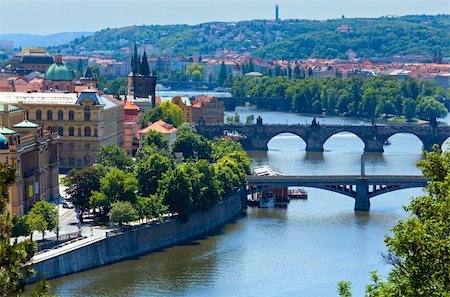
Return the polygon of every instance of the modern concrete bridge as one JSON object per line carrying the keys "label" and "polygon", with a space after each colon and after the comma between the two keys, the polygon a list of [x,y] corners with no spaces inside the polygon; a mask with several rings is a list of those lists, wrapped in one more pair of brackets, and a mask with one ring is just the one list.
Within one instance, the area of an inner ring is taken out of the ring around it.
{"label": "modern concrete bridge", "polygon": [[426,186],[428,180],[422,176],[406,176],[372,175],[328,176],[259,176],[247,175],[248,187],[247,194],[263,191],[268,191],[272,189],[296,186],[312,187],[336,192],[351,197],[355,199],[355,204],[354,209],[360,211],[369,211],[370,207],[370,199],[378,195],[393,191],[410,188],[422,187]]}
{"label": "modern concrete bridge", "polygon": [[227,124],[209,125],[201,124],[197,126],[198,133],[210,139],[217,137],[223,136],[226,131],[236,131],[246,136],[240,141],[244,149],[249,150],[268,150],[268,142],[274,137],[282,133],[291,133],[297,135],[305,141],[306,145],[306,151],[313,151],[324,152],[324,143],[332,136],[341,132],[349,132],[354,134],[364,142],[364,152],[384,152],[383,146],[386,140],[398,133],[409,133],[418,137],[423,144],[423,149],[430,151],[435,143],[440,146],[450,137],[450,126],[440,126],[434,127],[427,125],[385,125],[381,126],[375,125],[324,125],[314,122],[310,125],[290,125],[262,124],[262,119],[259,118],[256,125],[231,125]]}

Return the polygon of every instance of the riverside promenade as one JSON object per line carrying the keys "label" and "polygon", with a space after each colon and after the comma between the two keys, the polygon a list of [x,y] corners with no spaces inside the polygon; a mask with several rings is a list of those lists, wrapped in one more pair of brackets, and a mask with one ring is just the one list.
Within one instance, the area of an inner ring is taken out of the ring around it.
{"label": "riverside promenade", "polygon": [[246,204],[245,190],[240,190],[230,197],[225,199],[207,211],[192,214],[186,224],[173,217],[166,218],[163,222],[156,221],[146,224],[131,226],[122,231],[118,230],[114,231],[110,229],[96,228],[91,229],[87,228],[82,231],[83,239],[40,253],[36,254],[30,262],[36,272],[35,276],[28,281],[32,284],[44,276],[49,279],[98,267],[159,250],[206,233],[230,220],[243,210]]}

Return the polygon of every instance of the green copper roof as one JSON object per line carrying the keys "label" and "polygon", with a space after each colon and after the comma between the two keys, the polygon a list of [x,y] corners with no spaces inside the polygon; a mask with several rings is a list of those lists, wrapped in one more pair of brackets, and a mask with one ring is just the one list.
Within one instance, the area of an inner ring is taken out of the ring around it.
{"label": "green copper roof", "polygon": [[27,120],[25,120],[13,126],[15,128],[37,128],[38,126],[38,125],[34,123]]}
{"label": "green copper roof", "polygon": [[1,125],[0,126],[0,134],[15,134],[16,132]]}
{"label": "green copper roof", "polygon": [[54,63],[46,70],[44,78],[45,80],[56,81],[71,81],[73,80],[73,76],[72,72],[68,69],[64,63]]}
{"label": "green copper roof", "polygon": [[6,137],[2,134],[0,134],[0,142],[1,144],[5,144],[9,142],[8,141]]}

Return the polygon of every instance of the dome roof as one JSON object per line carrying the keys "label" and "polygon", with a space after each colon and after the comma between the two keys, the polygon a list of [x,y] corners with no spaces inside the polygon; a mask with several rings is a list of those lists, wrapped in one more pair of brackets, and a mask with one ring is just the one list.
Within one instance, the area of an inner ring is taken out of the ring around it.
{"label": "dome roof", "polygon": [[7,138],[2,134],[0,134],[0,144],[7,144],[8,142]]}
{"label": "dome roof", "polygon": [[57,81],[71,81],[73,80],[73,76],[72,72],[68,69],[64,63],[55,63],[51,65],[50,65],[46,71],[45,73],[44,80]]}

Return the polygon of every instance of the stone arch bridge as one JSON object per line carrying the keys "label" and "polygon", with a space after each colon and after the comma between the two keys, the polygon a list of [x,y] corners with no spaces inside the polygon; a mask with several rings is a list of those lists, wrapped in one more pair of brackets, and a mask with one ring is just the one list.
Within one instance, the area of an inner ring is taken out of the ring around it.
{"label": "stone arch bridge", "polygon": [[418,137],[421,141],[423,145],[423,149],[430,151],[435,143],[440,146],[450,137],[450,126],[442,126],[432,127],[428,125],[385,125],[381,126],[375,125],[321,125],[317,124],[305,125],[295,125],[261,124],[262,120],[259,124],[253,125],[217,124],[218,125],[197,125],[197,131],[203,136],[210,139],[217,137],[223,136],[226,131],[236,131],[246,136],[241,141],[243,148],[247,150],[268,150],[268,142],[274,137],[282,133],[291,133],[296,135],[303,139],[306,144],[306,151],[311,151],[324,152],[324,143],[332,136],[341,132],[349,132],[354,134],[364,142],[364,152],[384,152],[383,146],[386,140],[398,133],[409,133]]}

